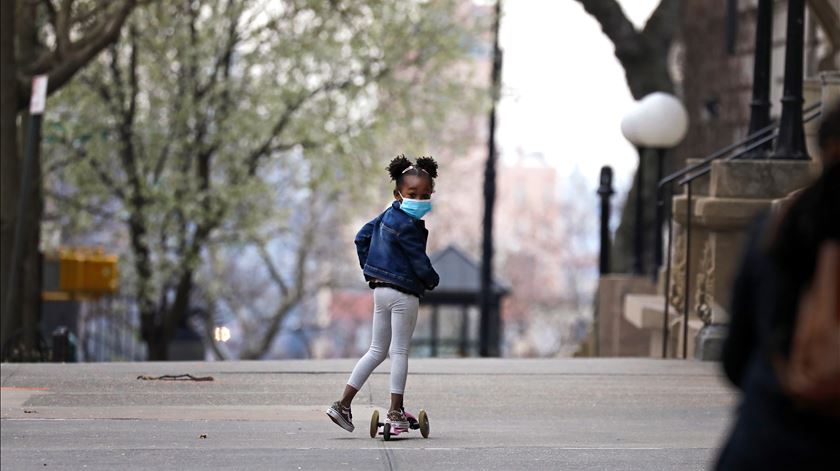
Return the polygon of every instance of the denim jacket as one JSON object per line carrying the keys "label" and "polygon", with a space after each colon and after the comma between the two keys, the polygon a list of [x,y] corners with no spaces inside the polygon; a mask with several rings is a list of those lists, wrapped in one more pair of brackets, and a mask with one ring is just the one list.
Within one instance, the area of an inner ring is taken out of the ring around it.
{"label": "denim jacket", "polygon": [[400,210],[400,201],[394,201],[391,206],[380,215],[363,226],[356,236],[355,241],[358,257],[366,280],[370,281],[377,280],[394,285],[421,298],[425,291],[434,289],[439,284],[439,278],[425,252],[428,234],[423,221],[415,218]]}

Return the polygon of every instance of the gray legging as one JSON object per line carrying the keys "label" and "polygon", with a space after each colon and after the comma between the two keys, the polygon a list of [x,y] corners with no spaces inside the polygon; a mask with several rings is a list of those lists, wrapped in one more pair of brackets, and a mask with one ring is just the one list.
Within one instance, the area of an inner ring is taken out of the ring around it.
{"label": "gray legging", "polygon": [[357,390],[364,384],[373,370],[383,362],[390,347],[391,368],[390,381],[391,394],[404,394],[408,365],[408,356],[411,338],[416,324],[419,305],[419,298],[406,294],[390,288],[381,287],[374,290],[374,305],[372,339],[370,349],[357,363],[350,377],[348,384]]}

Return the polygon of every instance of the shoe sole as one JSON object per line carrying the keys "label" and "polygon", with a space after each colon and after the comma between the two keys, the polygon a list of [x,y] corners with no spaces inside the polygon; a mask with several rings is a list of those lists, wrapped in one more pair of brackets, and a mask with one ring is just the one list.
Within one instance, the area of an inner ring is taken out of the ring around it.
{"label": "shoe sole", "polygon": [[385,422],[391,424],[392,429],[397,428],[401,428],[407,430],[411,429],[410,428],[410,424],[408,421],[404,422],[395,422],[387,421]]}
{"label": "shoe sole", "polygon": [[332,409],[329,409],[325,412],[328,416],[335,424],[349,432],[353,432],[354,428],[353,424],[347,422],[340,414]]}

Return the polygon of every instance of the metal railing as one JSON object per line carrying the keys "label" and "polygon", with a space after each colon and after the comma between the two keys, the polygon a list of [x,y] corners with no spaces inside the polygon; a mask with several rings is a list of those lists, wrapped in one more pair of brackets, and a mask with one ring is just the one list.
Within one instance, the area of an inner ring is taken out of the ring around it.
{"label": "metal railing", "polygon": [[76,361],[90,362],[139,361],[144,360],[147,356],[147,347],[140,337],[140,316],[136,303],[132,298],[117,296],[87,302],[82,306],[79,322],[79,334]]}
{"label": "metal railing", "polygon": [[[667,208],[667,237],[665,285],[665,301],[663,313],[663,332],[662,357],[667,358],[670,328],[669,327],[673,232],[673,217],[672,202],[674,194],[674,185],[686,188],[685,261],[685,272],[683,296],[682,358],[687,358],[688,333],[688,323],[691,300],[690,285],[691,261],[692,201],[693,196],[692,183],[697,179],[710,173],[712,163],[719,160],[728,161],[737,160],[765,146],[770,146],[779,134],[779,122],[773,123],[747,136],[741,140],[712,153],[698,162],[688,166],[660,180],[657,186],[657,196],[658,214],[663,214],[663,209]],[[807,123],[821,115],[821,103],[816,103],[803,110],[803,122]],[[662,264],[662,251],[657,249],[655,268],[657,273]],[[662,229],[662,221],[656,220],[657,240]],[[667,206],[665,197],[666,189],[668,190]]]}

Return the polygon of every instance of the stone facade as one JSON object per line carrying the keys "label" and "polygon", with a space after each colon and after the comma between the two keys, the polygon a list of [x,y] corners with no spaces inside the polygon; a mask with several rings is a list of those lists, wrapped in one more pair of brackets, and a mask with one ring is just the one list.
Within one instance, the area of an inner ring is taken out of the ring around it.
{"label": "stone facade", "polygon": [[[678,90],[689,114],[690,128],[686,139],[677,149],[680,160],[703,157],[744,137],[748,128],[751,95],[757,0],[740,0],[737,27],[733,51],[726,51],[726,9],[723,1],[684,0],[680,27],[682,33],[676,49],[674,65]],[[840,63],[837,50],[830,42],[819,19],[809,7],[806,12],[805,77],[816,78],[821,71],[836,70]],[[778,118],[781,112],[781,100],[783,83],[787,1],[774,1],[773,48],[771,63],[771,118]],[[819,84],[814,80],[809,88],[818,95],[810,98],[819,98]],[[835,11],[840,11],[840,0],[829,0]]]}
{"label": "stone facade", "polygon": [[[670,312],[667,324],[669,331],[668,356],[682,356],[684,315],[687,311],[687,355],[707,360],[719,356],[721,340],[725,334],[732,283],[741,259],[741,251],[748,228],[758,213],[770,209],[776,201],[805,186],[820,169],[816,161],[762,161],[718,161],[712,164],[709,173],[691,183],[692,198],[690,208],[685,186],[677,188],[672,204],[673,224],[670,279],[661,278],[657,297],[644,293],[626,295],[623,316],[635,326],[648,332],[651,356],[661,356],[664,296],[667,285]],[[727,50],[725,9],[720,1],[688,0],[683,4],[682,35],[676,48],[675,61],[677,83],[690,117],[689,134],[676,152],[690,164],[743,138],[749,123],[754,45],[756,0],[739,1],[738,25],[732,49]],[[821,20],[809,9],[806,15],[805,108],[817,103],[831,103],[833,98],[840,95],[840,75],[836,71],[818,74],[826,65],[837,64],[837,46],[832,44]],[[778,118],[781,111],[787,2],[775,2],[771,83],[771,118]],[[806,142],[811,159],[817,159],[819,151],[816,144],[817,119],[805,124]],[[831,5],[840,13],[840,1],[832,0]],[[687,237],[689,214],[691,218],[691,234]]]}

